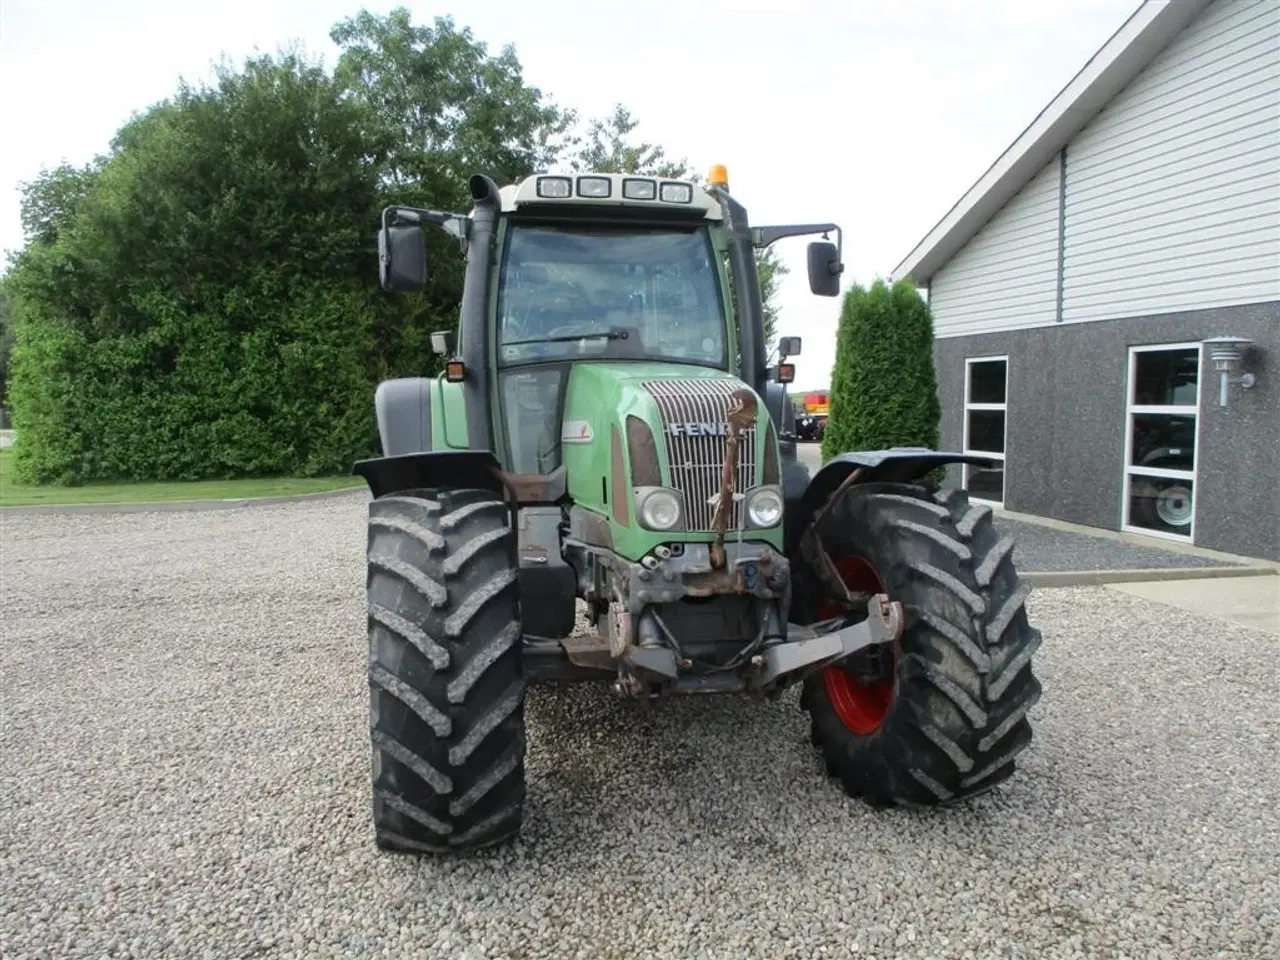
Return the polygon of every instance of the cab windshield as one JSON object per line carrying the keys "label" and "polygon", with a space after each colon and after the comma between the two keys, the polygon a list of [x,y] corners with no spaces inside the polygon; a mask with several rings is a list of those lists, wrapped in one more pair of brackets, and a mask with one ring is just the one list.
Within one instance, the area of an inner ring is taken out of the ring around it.
{"label": "cab windshield", "polygon": [[651,359],[698,363],[723,368],[726,364],[725,322],[711,240],[702,229],[512,225],[507,235],[498,300],[498,358],[502,365],[585,359]]}

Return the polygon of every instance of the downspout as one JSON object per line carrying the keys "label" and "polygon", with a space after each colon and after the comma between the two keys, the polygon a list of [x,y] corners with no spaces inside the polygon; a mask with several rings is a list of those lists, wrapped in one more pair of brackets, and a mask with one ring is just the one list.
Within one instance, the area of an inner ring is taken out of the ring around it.
{"label": "downspout", "polygon": [[1065,274],[1066,219],[1067,187],[1067,147],[1063,146],[1059,155],[1058,227],[1058,245],[1057,250],[1055,323],[1062,323],[1064,314]]}

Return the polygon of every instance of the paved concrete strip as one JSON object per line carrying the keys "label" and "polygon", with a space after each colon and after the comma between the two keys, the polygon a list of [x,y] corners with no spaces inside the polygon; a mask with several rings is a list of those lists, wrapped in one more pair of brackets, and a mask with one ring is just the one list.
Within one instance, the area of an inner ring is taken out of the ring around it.
{"label": "paved concrete strip", "polygon": [[[1020,570],[1020,575],[1035,586],[1052,587],[1100,586],[1122,583],[1139,583],[1234,578],[1276,577],[1280,572],[1271,566],[1258,565],[1235,567],[1185,567],[1051,571]],[[1280,581],[1275,589],[1280,590]]]}
{"label": "paved concrete strip", "polygon": [[999,508],[994,510],[998,524],[1001,518],[1075,534],[1127,544],[1134,547],[1159,550],[1221,562],[1254,566],[1267,564],[1280,572],[1280,563],[1273,561],[1215,550],[1161,537],[1139,535],[1133,533],[1083,525],[1046,517]]}
{"label": "paved concrete strip", "polygon": [[1223,582],[1218,579],[1193,579],[1176,583],[1160,582],[1137,582],[1110,585],[1108,589],[1154,601],[1201,615],[1280,635],[1280,580],[1268,577]]}

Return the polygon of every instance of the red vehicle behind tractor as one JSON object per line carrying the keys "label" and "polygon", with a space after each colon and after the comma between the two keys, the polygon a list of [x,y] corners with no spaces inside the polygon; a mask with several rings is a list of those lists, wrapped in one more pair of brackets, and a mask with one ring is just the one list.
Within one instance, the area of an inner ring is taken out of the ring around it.
{"label": "red vehicle behind tractor", "polygon": [[803,395],[801,402],[802,408],[796,419],[796,437],[798,441],[822,442],[829,411],[829,391],[815,391]]}

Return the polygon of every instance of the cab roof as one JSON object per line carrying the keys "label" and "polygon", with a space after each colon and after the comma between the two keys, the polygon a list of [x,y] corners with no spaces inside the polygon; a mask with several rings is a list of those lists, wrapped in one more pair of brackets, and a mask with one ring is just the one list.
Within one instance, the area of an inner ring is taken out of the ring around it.
{"label": "cab roof", "polygon": [[665,213],[684,218],[719,221],[724,217],[719,202],[703,186],[687,180],[614,173],[537,173],[500,189],[501,209],[505,214],[522,210],[545,212],[575,208],[607,209],[619,212],[634,210],[660,215]]}

